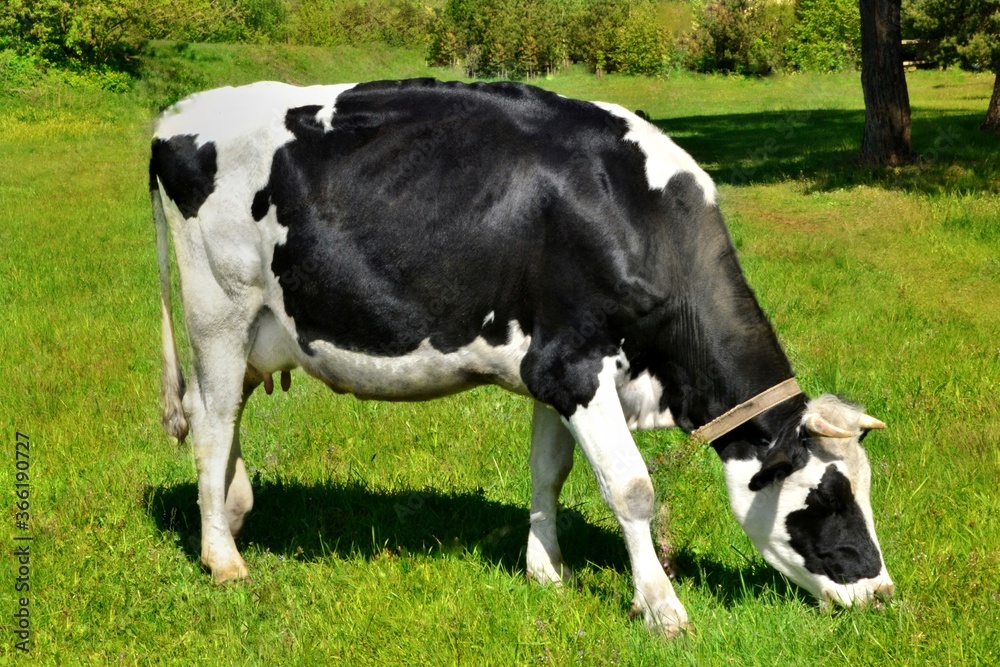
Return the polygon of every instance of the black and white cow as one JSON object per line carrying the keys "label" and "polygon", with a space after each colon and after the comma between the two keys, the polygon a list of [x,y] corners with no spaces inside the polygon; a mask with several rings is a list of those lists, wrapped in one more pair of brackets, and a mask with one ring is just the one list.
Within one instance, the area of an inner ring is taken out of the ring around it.
{"label": "black and white cow", "polygon": [[[885,426],[832,396],[810,401],[791,382],[791,367],[741,271],[708,175],[656,127],[618,106],[567,99],[529,86],[506,83],[468,84],[415,80],[299,88],[272,82],[208,91],[182,101],[160,117],[153,142],[150,175],[160,263],[164,362],[163,397],[165,429],[180,440],[191,430],[198,469],[203,561],[219,582],[249,574],[233,540],[253,502],[237,433],[246,398],[263,382],[270,392],[272,373],[299,367],[337,391],[387,401],[429,399],[490,382],[535,400],[530,460],[532,487],[526,571],[532,579],[559,584],[568,578],[556,536],[557,500],[578,443],[622,527],[634,575],[635,603],[649,627],[673,635],[689,620],[651,544],[654,487],[629,430],[673,426],[692,431],[776,385],[792,390],[709,439],[724,463],[732,510],[769,563],[822,600],[850,606],[893,593],[871,519],[869,463],[859,442],[868,429]],[[193,358],[191,384],[184,389],[170,318],[167,226],[172,234]]]}

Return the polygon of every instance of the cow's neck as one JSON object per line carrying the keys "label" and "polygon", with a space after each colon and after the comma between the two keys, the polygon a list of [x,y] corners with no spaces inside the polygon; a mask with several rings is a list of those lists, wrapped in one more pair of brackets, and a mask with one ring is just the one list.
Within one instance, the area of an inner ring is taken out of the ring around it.
{"label": "cow's neck", "polygon": [[[712,254],[712,261],[695,262],[688,268],[683,284],[672,299],[668,300],[660,319],[660,330],[650,366],[664,384],[666,401],[677,424],[689,430],[702,426],[737,405],[792,376],[791,366],[771,326],[756,300],[742,273],[727,234],[714,238],[718,252]],[[795,412],[801,410],[802,400],[796,400],[769,411],[754,421],[758,437],[772,439]]]}

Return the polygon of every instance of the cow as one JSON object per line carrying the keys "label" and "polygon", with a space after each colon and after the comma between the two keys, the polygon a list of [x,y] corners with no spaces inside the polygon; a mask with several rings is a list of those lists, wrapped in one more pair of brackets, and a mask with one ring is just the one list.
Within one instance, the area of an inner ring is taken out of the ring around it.
{"label": "cow", "polygon": [[[254,502],[239,440],[239,422],[248,397],[262,383],[270,394],[276,371],[287,390],[290,370],[298,367],[336,391],[367,399],[422,401],[490,383],[534,399],[529,465],[532,485],[526,567],[528,578],[557,586],[571,580],[556,537],[558,498],[579,444],[624,535],[634,581],[634,608],[650,629],[672,637],[688,627],[688,616],[659,560],[650,535],[655,489],[630,431],[677,426],[713,446],[723,463],[732,511],[767,562],[825,603],[861,605],[894,593],[872,521],[869,461],[859,441],[883,423],[833,395],[810,400],[799,390],[792,368],[742,272],[709,175],[653,124],[615,104],[579,101],[516,83],[458,83],[424,79],[303,87],[267,82],[194,94],[161,114],[151,146],[150,178],[161,282],[164,426],[179,441],[190,431],[197,464],[202,561],[218,583],[249,575],[234,540]],[[185,386],[172,329],[169,260],[171,237],[192,357],[191,383]]]}

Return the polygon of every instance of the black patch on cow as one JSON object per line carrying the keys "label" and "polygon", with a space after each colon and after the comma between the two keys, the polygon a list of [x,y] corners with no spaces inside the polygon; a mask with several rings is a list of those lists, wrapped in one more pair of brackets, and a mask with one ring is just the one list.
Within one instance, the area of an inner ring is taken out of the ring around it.
{"label": "black patch on cow", "polygon": [[662,193],[650,191],[645,178],[645,158],[636,145],[621,141],[628,129],[624,121],[595,106],[515,83],[467,84],[420,81],[364,83],[339,95],[330,124],[317,119],[318,104],[288,110],[284,124],[295,138],[276,151],[267,190],[279,223],[288,228],[287,242],[275,246],[271,269],[281,283],[286,311],[295,321],[304,351],[318,340],[370,355],[395,356],[411,352],[426,338],[439,352],[452,352],[481,336],[492,345],[506,343],[511,320],[533,341],[521,369],[529,391],[567,415],[593,397],[602,356],[612,355],[640,316],[653,307],[645,290],[649,234],[662,210]]}
{"label": "black patch on cow", "polygon": [[809,452],[801,442],[794,440],[788,442],[780,441],[773,446],[763,455],[761,470],[751,478],[748,486],[751,491],[759,491],[773,483],[781,482],[793,472],[804,468],[809,458]]}
{"label": "black patch on cow", "polygon": [[286,113],[285,124],[287,129],[291,132],[299,139],[308,138],[321,139],[325,131],[324,127],[317,117],[317,114],[324,108],[320,105],[308,105],[291,109]]}
{"label": "black patch on cow", "polygon": [[167,195],[177,206],[184,217],[189,219],[197,216],[199,209],[208,197],[215,189],[215,180],[217,169],[217,156],[215,144],[210,141],[198,148],[196,135],[178,135],[165,140],[158,138],[152,141],[150,167],[150,183],[151,191],[157,189],[157,180],[162,183]]}
{"label": "black patch on cow", "polygon": [[849,584],[865,578],[875,578],[882,570],[882,561],[878,549],[869,534],[868,526],[860,508],[854,498],[849,481],[832,463],[826,470],[819,485],[807,495],[806,508],[790,513],[786,519],[786,526],[790,536],[790,544],[804,558],[806,568],[812,573],[825,576],[839,584]]}
{"label": "black patch on cow", "polygon": [[270,194],[267,188],[264,188],[256,193],[252,202],[251,211],[254,220],[259,222],[265,217],[270,207]]}
{"label": "black patch on cow", "polygon": [[[548,346],[532,346],[522,362],[521,373],[526,385],[531,387],[533,395],[539,400],[552,406],[561,414],[569,419],[578,407],[587,407],[596,392],[598,386],[597,377],[602,368],[602,355],[598,349],[588,356],[571,354],[567,355],[565,345],[559,343]],[[612,353],[607,349],[606,354]]]}

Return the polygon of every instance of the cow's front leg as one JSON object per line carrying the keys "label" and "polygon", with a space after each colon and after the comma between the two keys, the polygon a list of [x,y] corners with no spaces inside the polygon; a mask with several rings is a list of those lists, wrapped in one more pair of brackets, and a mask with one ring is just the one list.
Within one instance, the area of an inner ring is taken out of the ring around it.
{"label": "cow's front leg", "polygon": [[647,627],[673,637],[686,628],[688,623],[687,615],[657,557],[651,537],[650,522],[654,513],[655,500],[653,487],[645,464],[635,445],[625,419],[615,387],[615,360],[606,360],[595,396],[586,406],[578,406],[568,419],[568,425],[595,472],[604,498],[616,516],[622,528],[633,571],[635,592],[634,607],[641,612]]}
{"label": "cow's front leg", "polygon": [[563,484],[572,467],[574,439],[556,411],[543,403],[536,401],[534,406],[530,460],[532,490],[530,520],[526,559],[528,577],[539,582],[561,584],[570,580],[571,572],[563,561],[557,537],[557,522],[558,500]]}
{"label": "cow's front leg", "polygon": [[[248,507],[249,483],[235,436],[243,403],[243,381],[246,368],[244,359],[239,356],[240,345],[210,344],[196,350],[196,372],[184,398],[185,410],[189,419],[198,474],[198,499],[201,516],[201,562],[210,570],[217,583],[248,577],[248,570],[235,545],[233,527],[238,531]],[[232,500],[227,503],[227,494]]]}

